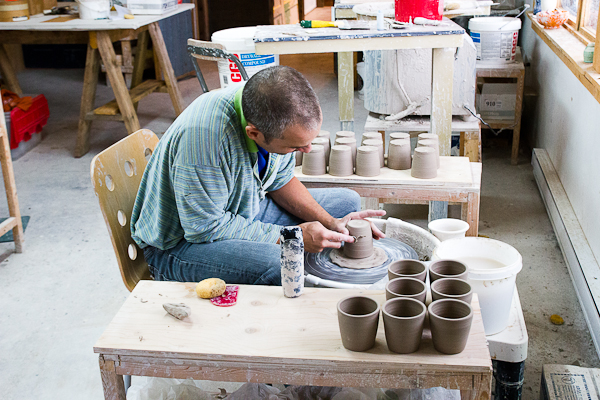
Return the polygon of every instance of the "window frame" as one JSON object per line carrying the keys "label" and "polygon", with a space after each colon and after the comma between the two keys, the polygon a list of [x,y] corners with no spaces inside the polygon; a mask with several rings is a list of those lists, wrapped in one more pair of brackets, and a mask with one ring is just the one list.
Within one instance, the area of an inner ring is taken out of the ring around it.
{"label": "window frame", "polygon": [[[577,7],[577,15],[573,17],[570,13],[567,20],[564,25],[564,27],[576,36],[579,40],[585,44],[596,41],[596,37],[598,37],[598,28],[600,25],[600,11],[599,14],[599,19],[596,27],[596,31],[584,26],[586,10],[590,7],[587,6],[591,0],[579,0]],[[557,9],[569,11],[562,7],[561,0],[558,0]]]}

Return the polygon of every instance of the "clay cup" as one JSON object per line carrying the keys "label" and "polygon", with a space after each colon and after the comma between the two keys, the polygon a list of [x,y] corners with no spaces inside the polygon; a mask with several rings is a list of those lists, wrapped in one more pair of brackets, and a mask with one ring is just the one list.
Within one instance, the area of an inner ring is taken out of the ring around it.
{"label": "clay cup", "polygon": [[386,341],[389,349],[393,352],[403,354],[413,353],[418,350],[421,340],[426,313],[426,308],[424,304],[417,300],[409,298],[394,298],[385,302],[382,308],[383,317]]}
{"label": "clay cup", "polygon": [[425,283],[419,279],[411,278],[396,278],[388,282],[385,287],[386,295],[387,300],[398,297],[403,297],[412,298],[421,302],[424,303],[426,298],[427,290]]}
{"label": "clay cup", "polygon": [[336,139],[344,137],[349,138],[355,138],[355,132],[351,131],[339,131],[337,132],[335,137]]}
{"label": "clay cup", "polygon": [[378,176],[380,173],[380,159],[379,150],[377,147],[369,146],[362,146],[357,149],[356,162],[356,174],[360,176],[369,177]]}
{"label": "clay cup", "polygon": [[325,130],[321,130],[317,136],[318,137],[323,137],[329,139],[330,139],[330,132]]}
{"label": "clay cup", "polygon": [[399,139],[402,140],[409,140],[410,142],[410,134],[405,132],[391,132],[390,135],[390,141]]}
{"label": "clay cup", "polygon": [[378,327],[380,307],[376,301],[368,297],[360,296],[352,296],[340,300],[337,305],[338,320],[343,347],[352,351],[364,351],[368,350],[374,346]]}
{"label": "clay cup", "polygon": [[361,259],[369,257],[373,254],[373,243],[372,230],[370,222],[366,220],[362,220],[350,220],[346,227],[348,230],[350,235],[356,238],[354,243],[344,243],[343,252],[346,257],[354,259]]}
{"label": "clay cup", "polygon": [[328,138],[320,137],[315,137],[311,143],[313,145],[320,145],[324,147],[324,151],[326,164],[328,167],[329,163],[329,160],[331,148],[330,142]]}
{"label": "clay cup", "polygon": [[467,281],[468,277],[468,270],[467,266],[463,263],[458,261],[452,260],[438,260],[432,262],[429,267],[429,271],[430,281],[432,283],[439,279],[446,278],[450,278],[459,279]]}
{"label": "clay cup", "polygon": [[443,299],[431,303],[428,308],[430,326],[434,348],[439,352],[446,354],[456,354],[462,352],[466,346],[473,318],[473,312],[471,306],[463,301],[451,299]]}
{"label": "clay cup", "polygon": [[419,139],[417,143],[417,147],[430,147],[434,149],[435,150],[437,167],[439,169],[440,165],[439,148],[439,143],[437,140],[429,139]]}
{"label": "clay cup", "polygon": [[410,140],[396,139],[390,141],[389,149],[388,154],[388,162],[387,164],[388,168],[398,170],[407,170],[411,168],[411,154]]}
{"label": "clay cup", "polygon": [[366,146],[372,146],[377,148],[379,152],[380,164],[380,168],[384,168],[384,145],[382,140],[380,139],[369,139],[363,141],[363,145]]}
{"label": "clay cup", "polygon": [[297,151],[295,152],[296,166],[301,166],[302,164],[303,157],[303,153],[301,151]]}
{"label": "clay cup", "polygon": [[311,151],[303,155],[302,172],[305,175],[322,175],[326,173],[326,163],[324,151],[324,147],[321,145],[313,145]]}
{"label": "clay cup", "polygon": [[363,141],[373,139],[382,140],[382,136],[381,133],[377,132],[365,132],[362,134],[361,145],[365,145]]}
{"label": "clay cup", "polygon": [[429,139],[438,141],[439,144],[439,137],[437,134],[426,132],[425,132],[423,133],[418,134],[418,140],[422,140],[421,139],[425,140],[429,140]]}
{"label": "clay cup", "polygon": [[414,153],[411,171],[411,176],[416,178],[423,179],[431,179],[437,177],[437,158],[434,149],[429,147],[418,147],[414,149]]}
{"label": "clay cup", "polygon": [[351,150],[353,166],[357,165],[356,164],[356,159],[357,147],[356,140],[355,138],[345,137],[340,137],[342,138],[337,138],[335,141],[335,145],[345,145],[350,146]]}
{"label": "clay cup", "polygon": [[452,299],[464,301],[468,304],[471,304],[472,296],[473,292],[470,284],[463,280],[454,278],[444,278],[434,281],[431,285],[431,289],[432,301],[435,301],[443,299]]}
{"label": "clay cup", "polygon": [[407,259],[402,260],[398,260],[391,263],[388,267],[388,278],[391,280],[398,278],[414,278],[425,282],[427,274],[427,269],[426,265],[422,262],[417,260]]}
{"label": "clay cup", "polygon": [[350,146],[342,145],[334,145],[331,149],[329,168],[329,174],[335,176],[348,176],[353,174],[353,169],[352,152]]}

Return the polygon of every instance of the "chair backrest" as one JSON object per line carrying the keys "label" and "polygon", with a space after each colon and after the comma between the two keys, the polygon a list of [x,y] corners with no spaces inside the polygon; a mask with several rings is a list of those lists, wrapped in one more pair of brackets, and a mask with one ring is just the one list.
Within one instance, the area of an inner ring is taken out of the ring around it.
{"label": "chair backrest", "polygon": [[131,236],[130,221],[133,207],[142,176],[147,163],[159,140],[157,136],[150,130],[142,129],[135,132],[106,149],[94,157],[91,164],[91,179],[106,224],[117,259],[123,281],[128,290],[132,290],[140,280],[151,278],[142,250],[136,245]]}

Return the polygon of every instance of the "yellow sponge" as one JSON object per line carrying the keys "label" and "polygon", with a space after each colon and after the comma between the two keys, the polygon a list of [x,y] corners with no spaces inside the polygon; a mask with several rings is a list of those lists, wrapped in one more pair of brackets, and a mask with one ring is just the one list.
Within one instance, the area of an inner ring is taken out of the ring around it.
{"label": "yellow sponge", "polygon": [[222,279],[216,278],[210,278],[202,281],[197,284],[195,290],[197,295],[201,298],[208,299],[220,296],[225,292],[226,288],[226,283]]}

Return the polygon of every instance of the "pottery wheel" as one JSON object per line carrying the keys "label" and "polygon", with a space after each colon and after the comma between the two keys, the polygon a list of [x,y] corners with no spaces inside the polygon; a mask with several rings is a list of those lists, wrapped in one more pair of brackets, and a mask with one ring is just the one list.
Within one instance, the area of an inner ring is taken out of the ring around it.
{"label": "pottery wheel", "polygon": [[383,248],[375,247],[372,255],[366,258],[360,259],[353,259],[344,256],[343,249],[333,249],[330,253],[330,258],[333,263],[341,267],[353,269],[364,269],[371,268],[382,265],[388,258],[387,254]]}
{"label": "pottery wheel", "polygon": [[367,284],[374,283],[382,279],[387,273],[387,267],[393,261],[403,259],[418,259],[418,255],[413,248],[398,240],[389,238],[374,240],[374,248],[380,248],[384,250],[387,256],[387,260],[380,265],[372,268],[358,269],[345,268],[335,264],[331,260],[330,254],[334,249],[329,248],[325,249],[320,253],[307,253],[305,256],[305,273],[313,275],[322,279],[346,283],[357,284]]}

